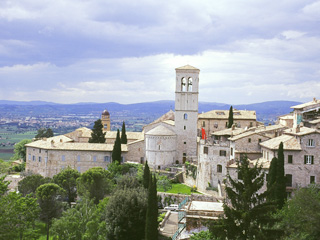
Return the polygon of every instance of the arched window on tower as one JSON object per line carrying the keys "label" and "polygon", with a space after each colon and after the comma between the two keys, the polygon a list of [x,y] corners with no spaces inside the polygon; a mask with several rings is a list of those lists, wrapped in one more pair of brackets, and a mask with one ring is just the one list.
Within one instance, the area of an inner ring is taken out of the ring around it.
{"label": "arched window on tower", "polygon": [[187,120],[188,118],[188,116],[186,112],[184,115],[184,119]]}
{"label": "arched window on tower", "polygon": [[108,125],[106,124],[104,124],[104,129],[107,129]]}
{"label": "arched window on tower", "polygon": [[181,80],[181,91],[186,91],[187,90],[187,86],[185,85],[187,85],[186,78],[183,77]]}
{"label": "arched window on tower", "polygon": [[191,76],[188,80],[188,91],[192,91],[192,79]]}

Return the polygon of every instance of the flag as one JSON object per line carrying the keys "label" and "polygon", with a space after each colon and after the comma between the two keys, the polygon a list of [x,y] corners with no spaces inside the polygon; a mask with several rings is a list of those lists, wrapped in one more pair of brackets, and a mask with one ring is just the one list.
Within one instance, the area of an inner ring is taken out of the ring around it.
{"label": "flag", "polygon": [[205,134],[205,129],[203,128],[201,129],[202,133],[202,139],[207,139],[206,132]]}

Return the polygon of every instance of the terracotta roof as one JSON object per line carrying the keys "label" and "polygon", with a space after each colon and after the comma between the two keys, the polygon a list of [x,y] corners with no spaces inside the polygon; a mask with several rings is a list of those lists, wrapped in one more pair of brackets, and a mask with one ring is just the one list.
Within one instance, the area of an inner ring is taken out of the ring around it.
{"label": "terracotta roof", "polygon": [[284,151],[285,150],[301,150],[301,146],[299,141],[293,136],[287,135],[283,135],[278,137],[262,142],[264,143],[260,143],[261,146],[270,149],[276,150],[278,149],[281,142],[283,142]]}
{"label": "terracotta roof", "polygon": [[[80,151],[112,151],[113,149],[113,144],[92,143],[88,143],[62,142],[58,141],[56,142],[52,142],[52,138],[48,138],[47,140],[39,140],[25,145],[28,147],[31,147],[44,149],[51,150],[61,150]],[[122,151],[125,152],[127,151],[127,147],[124,143],[121,146]]]}
{"label": "terracotta roof", "polygon": [[291,135],[301,136],[306,135],[313,133],[320,133],[318,130],[312,128],[304,127],[300,127],[300,128],[299,132],[295,132],[297,131],[293,128],[288,129],[284,131],[286,134]]}
{"label": "terracotta roof", "polygon": [[[270,165],[270,161],[266,159],[260,158],[258,159],[252,160],[248,159],[249,161],[249,165],[252,166],[254,166],[258,161],[258,167],[260,163],[262,166],[262,168],[267,169],[269,169]],[[231,164],[226,168],[237,168],[237,162]]]}
{"label": "terracotta roof", "polygon": [[162,122],[169,120],[174,121],[175,119],[175,114],[171,109],[170,111],[166,113],[151,123],[149,124],[152,124]]}
{"label": "terracotta roof", "polygon": [[297,109],[302,109],[306,107],[310,107],[314,105],[318,105],[319,107],[320,103],[320,100],[318,100],[314,98],[313,101],[312,101],[305,103],[293,106],[290,108]]}
{"label": "terracotta roof", "polygon": [[233,137],[229,138],[229,140],[234,141],[239,140],[239,139],[247,137],[255,134],[263,136],[263,135],[260,134],[256,132],[252,131],[248,131],[243,133],[242,133]]}
{"label": "terracotta roof", "polygon": [[[198,119],[228,119],[229,115],[229,110],[214,110],[204,113],[198,115]],[[251,120],[256,120],[256,113],[255,111],[239,110],[233,110],[233,119],[236,120],[246,119]]]}
{"label": "terracotta roof", "polygon": [[220,136],[227,135],[229,136],[234,135],[234,136],[239,134],[245,131],[243,128],[235,128],[233,131],[232,128],[227,128],[229,129],[219,130],[221,131],[216,131],[211,134],[212,135]]}
{"label": "terracotta roof", "polygon": [[174,136],[177,134],[175,133],[169,129],[163,126],[164,125],[160,125],[156,127],[147,132],[146,135],[151,135],[168,136]]}
{"label": "terracotta roof", "polygon": [[198,69],[190,65],[186,65],[181,67],[176,68],[176,70],[199,70],[200,72],[200,69]]}
{"label": "terracotta roof", "polygon": [[258,133],[265,132],[286,128],[288,128],[280,124],[276,124],[276,125],[265,126],[261,126],[257,128],[256,128],[255,132],[260,132]]}

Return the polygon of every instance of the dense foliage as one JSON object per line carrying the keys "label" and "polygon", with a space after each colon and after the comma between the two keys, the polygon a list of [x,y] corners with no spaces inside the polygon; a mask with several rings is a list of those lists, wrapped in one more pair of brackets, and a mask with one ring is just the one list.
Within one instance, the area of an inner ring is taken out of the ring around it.
{"label": "dense foliage", "polygon": [[91,138],[89,138],[89,143],[105,143],[106,140],[105,135],[107,133],[103,132],[103,125],[101,119],[99,119],[95,121],[94,124],[91,135]]}
{"label": "dense foliage", "polygon": [[252,167],[249,166],[249,161],[246,156],[237,163],[238,167],[237,168],[239,179],[233,179],[228,173],[226,184],[226,199],[224,203],[224,212],[225,216],[211,226],[210,231],[213,236],[222,239],[275,239],[279,235],[279,231],[272,228],[276,220],[270,215],[276,207],[270,202],[266,202],[265,200],[267,192],[258,192],[263,187],[265,174],[262,169],[257,163]]}
{"label": "dense foliage", "polygon": [[119,162],[117,163],[121,164],[121,142],[119,128],[117,131],[116,139],[114,143],[112,154],[112,162]]}
{"label": "dense foliage", "polygon": [[18,189],[20,193],[24,196],[28,195],[26,194],[31,194],[35,195],[36,193],[37,188],[43,184],[48,183],[52,180],[49,178],[45,178],[39,174],[35,174],[27,176],[20,181],[19,181],[18,185]]}
{"label": "dense foliage", "polygon": [[40,138],[46,138],[53,137],[54,135],[54,134],[51,128],[45,129],[47,128],[42,128],[38,129],[37,133],[35,137],[35,138],[39,139]]}
{"label": "dense foliage", "polygon": [[123,121],[121,132],[121,144],[127,144],[127,137],[126,133],[125,122]]}
{"label": "dense foliage", "polygon": [[233,116],[233,108],[234,107],[230,106],[228,120],[228,128],[231,128],[233,124],[234,121]]}
{"label": "dense foliage", "polygon": [[158,224],[157,220],[158,216],[158,210],[157,189],[157,183],[156,177],[151,174],[150,174],[149,178],[148,199],[145,230],[145,240],[157,240],[158,238]]}
{"label": "dense foliage", "polygon": [[14,157],[13,155],[12,159],[15,160],[23,159],[24,163],[26,160],[26,149],[25,144],[27,144],[33,141],[29,139],[25,139],[23,140],[22,140],[18,143],[14,145]]}

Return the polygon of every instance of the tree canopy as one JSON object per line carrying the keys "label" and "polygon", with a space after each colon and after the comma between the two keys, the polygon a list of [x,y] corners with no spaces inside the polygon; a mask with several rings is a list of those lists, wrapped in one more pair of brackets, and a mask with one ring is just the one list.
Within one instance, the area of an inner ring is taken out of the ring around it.
{"label": "tree canopy", "polygon": [[158,238],[158,224],[157,220],[158,216],[158,207],[157,190],[156,176],[153,177],[151,173],[149,177],[148,199],[147,211],[146,215],[145,236],[145,240],[157,240]]}
{"label": "tree canopy", "polygon": [[91,138],[89,138],[89,143],[105,143],[106,140],[105,135],[107,133],[103,132],[103,125],[101,119],[99,119],[95,121],[94,124],[91,135]]}
{"label": "tree canopy", "polygon": [[279,231],[271,228],[276,220],[270,214],[276,209],[273,204],[265,201],[267,191],[263,192],[259,192],[263,185],[265,174],[261,167],[257,163],[252,167],[249,166],[249,161],[246,156],[237,163],[238,167],[237,168],[239,179],[233,179],[228,173],[226,184],[226,199],[223,206],[225,216],[220,219],[210,227],[210,231],[213,236],[218,238],[225,239],[275,239],[278,234],[279,236]]}
{"label": "tree canopy", "polygon": [[112,154],[112,162],[119,162],[117,163],[121,164],[121,142],[119,128],[117,131],[116,139],[114,143]]}
{"label": "tree canopy", "polygon": [[39,174],[32,174],[34,175],[30,175],[22,179],[18,184],[18,189],[20,193],[24,196],[25,196],[28,194],[33,194],[35,197],[36,193],[36,189],[41,185],[47,183],[48,183],[52,180],[49,178],[45,178]]}
{"label": "tree canopy", "polygon": [[53,137],[54,135],[54,134],[51,128],[42,128],[38,129],[37,133],[35,137],[35,138],[39,139],[40,138],[46,138]]}
{"label": "tree canopy", "polygon": [[81,176],[77,179],[77,183],[78,193],[81,195],[86,197],[90,199],[93,199],[95,204],[98,204],[100,200],[102,200],[107,194],[111,192],[112,188],[112,182],[110,178],[110,172],[100,167],[94,167],[81,174]]}
{"label": "tree canopy", "polygon": [[12,159],[15,160],[23,159],[24,163],[26,160],[26,149],[25,144],[27,144],[33,141],[29,139],[25,139],[23,140],[22,140],[18,143],[14,145],[14,157],[13,155]]}
{"label": "tree canopy", "polygon": [[228,120],[228,128],[231,128],[233,124],[233,108],[234,107],[230,106]]}
{"label": "tree canopy", "polygon": [[127,144],[127,137],[126,133],[125,122],[123,121],[121,132],[121,144]]}
{"label": "tree canopy", "polygon": [[57,184],[65,190],[69,205],[70,205],[71,202],[74,202],[77,195],[77,180],[80,176],[80,174],[77,170],[71,169],[69,166],[61,171],[56,175],[53,178],[53,182]]}
{"label": "tree canopy", "polygon": [[145,188],[127,188],[117,190],[112,197],[110,197],[109,201],[106,207],[106,211],[107,237],[108,240],[126,239],[139,240],[144,239],[146,218],[147,200],[147,194]]}

